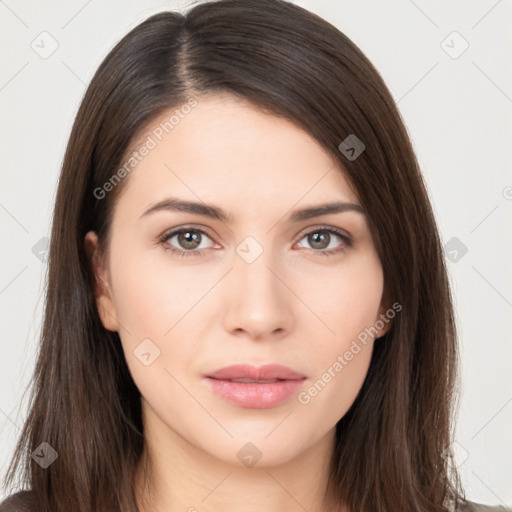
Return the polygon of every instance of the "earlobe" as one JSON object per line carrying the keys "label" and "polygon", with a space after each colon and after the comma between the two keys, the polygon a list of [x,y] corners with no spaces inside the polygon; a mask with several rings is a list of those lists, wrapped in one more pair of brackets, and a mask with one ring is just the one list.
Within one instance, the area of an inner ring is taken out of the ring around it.
{"label": "earlobe", "polygon": [[118,319],[108,273],[104,263],[104,259],[99,247],[97,235],[94,231],[90,231],[85,235],[84,242],[84,246],[90,270],[93,276],[94,294],[99,315],[103,325],[107,330],[114,331],[118,331]]}
{"label": "earlobe", "polygon": [[[392,320],[388,319],[385,314],[386,313],[382,313],[379,317],[378,323],[377,324],[379,327],[379,331],[376,337],[376,338],[380,338],[384,336],[390,329],[392,324]],[[383,327],[382,323],[384,323]]]}

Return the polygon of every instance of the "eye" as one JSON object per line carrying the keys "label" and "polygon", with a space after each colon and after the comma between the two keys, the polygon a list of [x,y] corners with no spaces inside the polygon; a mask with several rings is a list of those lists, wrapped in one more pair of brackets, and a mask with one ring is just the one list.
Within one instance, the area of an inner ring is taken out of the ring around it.
{"label": "eye", "polygon": [[[203,243],[205,238],[211,241],[210,237],[204,230],[193,227],[182,227],[165,233],[161,236],[159,241],[165,251],[169,251],[181,257],[194,256],[202,256],[202,250],[212,246]],[[298,242],[299,246],[302,247],[301,241],[305,239],[315,254],[320,254],[326,256],[337,254],[353,246],[350,236],[335,228],[329,227],[321,227],[304,234]],[[337,238],[338,244],[335,243]]]}
{"label": "eye", "polygon": [[[321,227],[323,228],[318,228],[305,234],[301,239],[302,240],[306,239],[308,244],[310,244],[311,248],[315,253],[327,256],[336,254],[341,252],[353,245],[351,238],[340,230],[330,227]],[[336,239],[340,240],[343,242],[336,244]]]}
{"label": "eye", "polygon": [[[207,233],[203,230],[191,227],[186,227],[167,232],[160,238],[160,242],[164,249],[164,250],[168,250],[180,256],[188,256],[201,255],[200,249],[208,248],[208,246],[202,245],[203,239],[206,238],[211,240]],[[173,239],[177,239],[173,242],[179,246],[177,247],[171,243]],[[185,250],[179,250],[181,246]]]}

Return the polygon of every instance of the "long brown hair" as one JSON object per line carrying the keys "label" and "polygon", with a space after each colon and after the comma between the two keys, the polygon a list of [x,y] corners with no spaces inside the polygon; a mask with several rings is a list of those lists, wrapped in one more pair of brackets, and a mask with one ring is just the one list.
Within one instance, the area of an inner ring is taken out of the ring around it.
{"label": "long brown hair", "polygon": [[[113,206],[128,177],[100,199],[97,192],[118,170],[137,136],[162,112],[208,93],[229,92],[273,114],[289,119],[314,137],[344,170],[366,212],[382,266],[388,295],[403,306],[390,331],[375,344],[368,375],[353,405],[336,426],[336,439],[325,502],[334,509],[344,503],[353,511],[441,511],[463,494],[453,462],[450,444],[455,416],[458,353],[452,303],[442,249],[433,213],[408,135],[395,104],[378,72],[353,42],[332,25],[304,9],[281,0],[223,0],[197,5],[184,15],[168,11],[152,16],[128,33],[105,58],[88,87],[76,117],[62,167],[53,219],[44,323],[33,383],[29,414],[4,483],[11,486],[18,471],[23,486],[33,490],[42,512],[137,511],[132,480],[144,446],[140,394],[127,368],[118,334],[106,330],[100,321],[93,292],[93,278],[84,250],[84,235],[90,230],[97,231],[102,249],[107,244]],[[58,453],[58,459],[44,470],[29,456],[44,440]],[[353,134],[364,144],[364,152],[354,159],[339,149],[340,143]]]}

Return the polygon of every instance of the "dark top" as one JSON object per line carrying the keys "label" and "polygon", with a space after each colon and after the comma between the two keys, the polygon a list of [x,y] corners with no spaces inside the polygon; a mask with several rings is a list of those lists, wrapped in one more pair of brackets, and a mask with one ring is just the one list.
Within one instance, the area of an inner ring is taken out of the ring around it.
{"label": "dark top", "polygon": [[[39,512],[40,510],[31,491],[22,491],[8,497],[7,499],[0,504],[0,512]],[[501,506],[490,506],[467,501],[465,506],[460,512],[512,512],[512,509]]]}

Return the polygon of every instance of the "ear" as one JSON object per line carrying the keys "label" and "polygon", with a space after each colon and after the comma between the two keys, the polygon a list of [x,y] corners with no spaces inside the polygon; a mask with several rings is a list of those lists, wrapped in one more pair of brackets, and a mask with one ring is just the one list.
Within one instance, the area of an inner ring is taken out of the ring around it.
{"label": "ear", "polygon": [[99,247],[97,235],[94,231],[89,231],[84,238],[84,245],[89,265],[94,277],[94,291],[98,312],[103,325],[107,330],[114,331],[118,331],[118,319],[111,287],[109,274]]}
{"label": "ear", "polygon": [[[376,337],[377,339],[385,335],[390,329],[393,323],[392,319],[395,315],[395,311],[392,307],[392,303],[391,298],[388,293],[386,289],[385,289],[382,296],[381,302],[376,320],[375,325],[378,330]],[[393,314],[392,316],[387,314],[390,309]]]}

